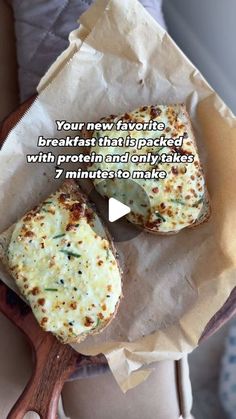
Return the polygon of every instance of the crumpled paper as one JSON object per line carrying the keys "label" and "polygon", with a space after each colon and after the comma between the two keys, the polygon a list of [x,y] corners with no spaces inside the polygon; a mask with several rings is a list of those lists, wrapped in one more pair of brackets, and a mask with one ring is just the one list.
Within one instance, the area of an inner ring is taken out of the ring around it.
{"label": "crumpled paper", "polygon": [[[109,114],[120,114],[146,104],[159,104],[186,103],[193,125],[204,168],[212,206],[211,220],[195,229],[187,229],[174,236],[157,236],[142,232],[139,236],[129,241],[117,244],[124,272],[123,298],[117,315],[109,327],[99,335],[87,338],[83,343],[73,346],[81,353],[93,355],[103,352],[115,377],[124,392],[146,379],[152,370],[143,367],[155,361],[181,358],[182,354],[190,352],[196,347],[207,323],[223,305],[236,285],[236,219],[235,215],[236,199],[235,179],[236,175],[236,118],[166,33],[136,0],[99,0],[80,18],[81,26],[70,35],[70,46],[56,61],[40,83],[38,98],[26,114],[8,136],[0,154],[0,211],[1,215],[0,226],[1,232],[59,186],[59,182],[54,180],[54,167],[49,164],[26,164],[26,154],[37,152],[37,136],[58,137],[55,119],[81,122],[96,121]],[[1,266],[0,276],[10,286],[14,288],[13,282]],[[60,132],[60,137],[71,134]]]}

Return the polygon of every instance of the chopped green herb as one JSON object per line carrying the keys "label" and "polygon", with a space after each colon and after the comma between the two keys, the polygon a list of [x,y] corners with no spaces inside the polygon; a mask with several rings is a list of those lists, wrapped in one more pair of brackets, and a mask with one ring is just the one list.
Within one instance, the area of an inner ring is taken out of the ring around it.
{"label": "chopped green herb", "polygon": [[92,328],[94,329],[98,327],[100,323],[100,319],[98,317],[97,320],[96,325]]}
{"label": "chopped green herb", "polygon": [[47,210],[43,208],[42,207],[42,211],[46,213],[47,213],[51,212]]}
{"label": "chopped green herb", "polygon": [[159,219],[160,218],[163,222],[166,222],[166,220],[159,212],[155,212],[155,213]]}
{"label": "chopped green herb", "polygon": [[154,155],[158,155],[160,152],[160,150],[161,152],[163,148],[164,150],[165,146],[164,146],[162,147],[161,147],[157,150],[152,151],[150,152]]}
{"label": "chopped green herb", "polygon": [[110,255],[110,252],[108,247],[106,250],[106,260],[108,260]]}
{"label": "chopped green herb", "polygon": [[54,288],[44,288],[45,291],[54,291],[55,292],[59,290],[55,288]]}
{"label": "chopped green herb", "polygon": [[61,233],[63,234],[59,234],[53,237],[53,239],[57,239],[62,237],[65,236],[65,233]]}
{"label": "chopped green herb", "polygon": [[45,201],[44,204],[52,204],[54,202],[50,201]]}
{"label": "chopped green herb", "polygon": [[82,256],[78,254],[65,249],[63,249],[59,251],[69,256],[77,257],[78,258]]}
{"label": "chopped green herb", "polygon": [[176,203],[181,205],[186,206],[186,203],[179,199],[171,199],[171,202]]}
{"label": "chopped green herb", "polygon": [[94,135],[94,136],[98,141],[100,137],[99,132],[95,132]]}

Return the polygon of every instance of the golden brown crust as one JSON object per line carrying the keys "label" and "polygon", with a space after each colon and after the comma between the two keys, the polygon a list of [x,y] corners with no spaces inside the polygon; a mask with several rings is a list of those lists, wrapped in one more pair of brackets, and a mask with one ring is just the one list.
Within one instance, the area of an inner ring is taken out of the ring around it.
{"label": "golden brown crust", "polygon": [[[204,223],[208,221],[211,215],[210,197],[206,186],[205,184],[204,199],[204,207],[202,213],[205,213],[191,225],[186,228],[193,228],[199,226]],[[192,135],[193,142],[195,146],[197,152],[198,152],[198,148],[195,137],[192,127],[191,121],[185,104],[181,104],[181,108],[185,116],[189,123],[189,129]],[[204,170],[201,164],[201,160],[199,159],[201,167],[200,168],[205,180]]]}
{"label": "golden brown crust", "polygon": [[[202,224],[206,223],[209,219],[211,215],[211,208],[209,198],[209,194],[206,188],[205,193],[205,198],[204,202],[206,202],[206,204],[202,212],[203,215],[199,218],[192,224],[184,228],[192,229],[197,227],[201,225]],[[154,235],[157,235],[166,236],[179,234],[182,230],[181,230],[174,232],[162,232],[146,229],[148,228],[145,228],[139,227],[143,230]]]}
{"label": "golden brown crust", "polygon": [[63,341],[64,344],[71,344],[80,343],[86,339],[89,336],[95,335],[100,333],[106,329],[106,328],[116,316],[120,304],[121,298],[124,296],[122,295],[121,294],[119,302],[117,303],[116,308],[113,314],[107,321],[102,323],[100,326],[93,330],[92,330],[89,332],[84,333],[79,336],[75,338],[71,338]]}
{"label": "golden brown crust", "polygon": [[[211,210],[209,193],[206,186],[205,185],[204,198],[204,207],[200,217],[192,224],[186,227],[186,228],[190,229],[195,228],[208,221],[211,215]],[[192,129],[192,126],[190,118],[185,104],[180,104],[180,107],[183,113],[188,121],[189,125],[189,130],[191,133],[192,139],[195,146],[197,153],[198,149],[194,133]],[[157,235],[174,235],[178,234],[178,233],[183,230],[180,230],[176,232],[168,232],[168,233],[150,230],[144,226],[144,230],[150,233]],[[201,165],[200,170],[205,178],[203,169]],[[200,163],[201,164],[201,160]]]}
{"label": "golden brown crust", "polygon": [[[85,203],[89,206],[91,206],[85,194],[81,190],[74,180],[66,180],[58,190],[63,194],[69,194],[75,200]],[[13,273],[9,267],[7,256],[7,251],[15,226],[15,224],[0,234],[0,259],[6,268],[8,272],[12,275]],[[115,316],[117,312],[122,294],[116,306],[115,311],[111,317],[105,322],[104,321],[95,329],[82,334],[77,336],[63,341],[63,343],[78,343],[82,341],[87,337],[99,333],[105,329]],[[104,223],[103,226],[110,244],[110,248],[112,252],[116,259],[119,271],[122,279],[122,271],[120,267],[119,262],[114,244],[109,233]]]}
{"label": "golden brown crust", "polygon": [[[101,333],[111,322],[116,316],[120,303],[123,294],[121,294],[119,301],[116,306],[115,312],[113,314],[107,321],[102,323],[100,326],[88,333],[84,333],[76,338],[72,338],[63,342],[66,343],[79,343],[86,339],[89,336],[95,335]],[[74,180],[68,180],[63,183],[61,188],[64,193],[71,193],[73,198],[79,200],[83,199],[83,202],[88,203],[88,200],[85,194],[81,190]],[[109,231],[101,219],[103,226],[110,244],[111,249],[116,259],[119,270],[122,278],[122,272],[117,252],[112,239]]]}
{"label": "golden brown crust", "polygon": [[205,193],[205,200],[207,203],[207,204],[204,209],[203,214],[204,212],[204,216],[202,216],[191,225],[186,227],[182,230],[170,232],[164,232],[156,231],[146,228],[147,227],[144,228],[138,225],[135,226],[141,229],[140,230],[147,232],[150,234],[162,236],[170,236],[179,234],[182,231],[186,229],[186,228],[191,229],[195,228],[207,222],[209,219],[211,215],[211,209],[209,197],[209,194],[206,188]]}
{"label": "golden brown crust", "polygon": [[[204,195],[203,200],[204,198],[204,205],[200,215],[195,221],[195,222],[177,231],[162,232],[158,230],[148,228],[145,224],[141,225],[135,223],[136,227],[140,228],[141,230],[152,234],[159,235],[173,235],[177,234],[181,231],[186,228],[191,229],[189,228],[194,228],[201,225],[209,220],[211,214],[210,199],[208,191],[206,185],[205,186]],[[190,118],[185,104],[178,104],[180,110],[186,118],[188,125],[188,130],[191,135],[192,141],[198,154],[198,149]],[[101,119],[100,121],[110,121],[117,117],[117,115],[112,115]],[[84,131],[85,138],[91,138],[93,134],[91,131]],[[204,178],[205,178],[203,170],[200,159],[199,161],[200,165],[199,170]],[[168,105],[171,107],[176,105]],[[132,223],[128,218],[126,219]],[[87,165],[87,169],[88,167],[90,165]]]}

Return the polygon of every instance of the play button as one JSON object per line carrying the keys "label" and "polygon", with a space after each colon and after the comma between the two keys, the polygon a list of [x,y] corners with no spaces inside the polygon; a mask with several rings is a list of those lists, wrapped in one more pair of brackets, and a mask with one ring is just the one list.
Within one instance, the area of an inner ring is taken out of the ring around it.
{"label": "play button", "polygon": [[[95,204],[97,213],[104,222],[115,242],[122,242],[134,239],[137,236],[142,233],[142,228],[135,224],[130,222],[129,218],[133,219],[136,216],[137,221],[139,221],[139,213],[142,218],[148,217],[150,205],[149,197],[142,186],[130,179],[118,179],[110,181],[108,180],[103,180],[94,187],[91,188],[91,182],[80,181],[80,185],[82,189],[88,196],[90,202]],[[104,189],[107,192],[105,196],[103,195]],[[98,234],[97,229],[95,234]]]}
{"label": "play button", "polygon": [[131,211],[130,207],[124,204],[118,200],[114,198],[110,198],[109,200],[108,207],[108,217],[110,222],[114,222],[118,220],[131,212]]}

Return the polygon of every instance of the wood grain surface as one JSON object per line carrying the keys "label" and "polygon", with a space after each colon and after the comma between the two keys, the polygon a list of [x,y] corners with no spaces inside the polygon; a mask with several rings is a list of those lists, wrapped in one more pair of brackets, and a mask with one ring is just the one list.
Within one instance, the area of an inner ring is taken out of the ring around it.
{"label": "wood grain surface", "polygon": [[68,345],[63,345],[50,333],[44,332],[39,326],[29,306],[25,303],[11,290],[2,282],[0,282],[0,311],[24,333],[30,343],[33,350],[34,360],[34,369],[31,378],[24,391],[9,414],[7,419],[22,419],[27,411],[35,411],[43,419],[53,419],[57,418],[58,400],[64,383],[67,379],[78,367],[84,357],[76,352]]}

